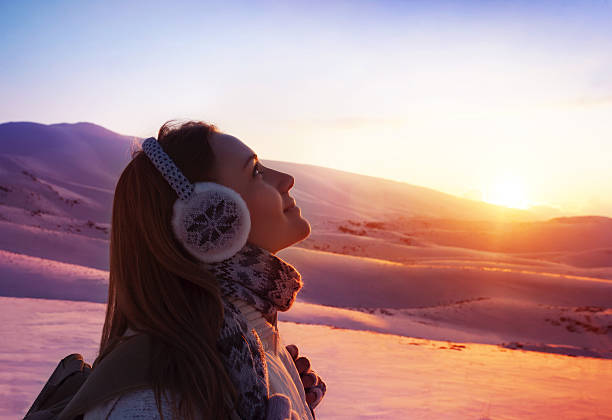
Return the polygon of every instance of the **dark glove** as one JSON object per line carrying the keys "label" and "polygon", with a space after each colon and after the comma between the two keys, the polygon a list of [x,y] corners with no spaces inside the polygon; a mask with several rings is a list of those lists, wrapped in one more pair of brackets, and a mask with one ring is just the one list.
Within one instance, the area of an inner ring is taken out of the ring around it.
{"label": "dark glove", "polygon": [[307,403],[312,412],[319,403],[320,403],[326,392],[326,384],[311,368],[309,359],[305,357],[298,357],[299,351],[296,345],[291,344],[285,347],[293,359],[303,384]]}

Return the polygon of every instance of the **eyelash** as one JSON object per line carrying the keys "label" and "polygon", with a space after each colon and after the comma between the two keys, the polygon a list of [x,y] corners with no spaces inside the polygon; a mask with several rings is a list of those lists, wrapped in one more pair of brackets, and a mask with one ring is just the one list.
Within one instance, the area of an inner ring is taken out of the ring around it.
{"label": "eyelash", "polygon": [[259,170],[259,175],[262,175],[262,169],[261,171],[260,166],[258,162],[257,162],[254,167],[253,171],[253,177],[257,176],[254,174],[255,172],[255,170]]}

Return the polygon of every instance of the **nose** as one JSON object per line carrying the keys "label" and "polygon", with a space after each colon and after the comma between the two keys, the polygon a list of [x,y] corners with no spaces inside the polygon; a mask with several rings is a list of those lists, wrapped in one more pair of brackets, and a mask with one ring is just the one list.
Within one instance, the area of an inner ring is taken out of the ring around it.
{"label": "nose", "polygon": [[276,188],[282,193],[288,192],[294,185],[295,180],[294,177],[289,174],[283,172],[267,168],[269,169],[268,174],[273,173],[273,178],[268,182],[275,184]]}
{"label": "nose", "polygon": [[286,181],[288,186],[286,187],[286,191],[288,191],[293,187],[294,183],[294,177],[288,174],[284,173],[282,174],[284,174],[287,181]]}

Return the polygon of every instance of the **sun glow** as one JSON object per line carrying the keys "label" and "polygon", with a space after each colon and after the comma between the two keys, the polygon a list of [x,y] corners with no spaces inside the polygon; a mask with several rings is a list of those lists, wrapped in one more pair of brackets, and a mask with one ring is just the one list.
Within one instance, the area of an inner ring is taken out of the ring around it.
{"label": "sun glow", "polygon": [[530,205],[525,193],[524,183],[518,177],[510,175],[506,175],[495,180],[484,195],[483,201],[493,204],[514,208],[527,209]]}

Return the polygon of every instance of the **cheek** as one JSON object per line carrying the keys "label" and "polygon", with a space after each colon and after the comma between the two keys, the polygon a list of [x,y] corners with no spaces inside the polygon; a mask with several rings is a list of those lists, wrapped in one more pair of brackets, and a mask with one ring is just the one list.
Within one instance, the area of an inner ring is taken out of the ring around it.
{"label": "cheek", "polygon": [[247,202],[251,216],[252,222],[263,223],[267,223],[277,221],[282,214],[282,202],[279,195],[273,191],[270,191],[262,188],[252,194]]}

